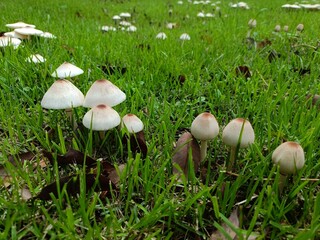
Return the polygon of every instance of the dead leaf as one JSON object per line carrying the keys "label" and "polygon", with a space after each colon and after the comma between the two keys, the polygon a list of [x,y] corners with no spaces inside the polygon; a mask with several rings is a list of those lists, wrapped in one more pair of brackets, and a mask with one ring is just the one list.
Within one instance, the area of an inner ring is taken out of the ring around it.
{"label": "dead leaf", "polygon": [[237,67],[236,68],[236,75],[237,77],[244,76],[245,78],[249,78],[251,77],[251,73],[249,67],[247,66],[239,66]]}
{"label": "dead leaf", "polygon": [[[73,149],[69,149],[67,153],[64,155],[57,155],[56,159],[57,161],[58,166],[64,166],[72,164],[84,165],[84,164],[89,167],[96,164],[98,162],[92,158],[79,151]],[[43,151],[43,154],[53,166],[54,162],[55,159],[52,153],[45,151]]]}
{"label": "dead leaf", "polygon": [[30,190],[27,188],[22,188],[20,191],[20,192],[22,199],[26,201],[32,198],[32,196]]}
{"label": "dead leaf", "polygon": [[[36,199],[45,200],[51,200],[51,194],[55,196],[57,199],[58,195],[58,184],[60,189],[61,191],[65,186],[67,192],[69,196],[74,196],[80,193],[80,176],[78,175],[73,175],[69,176],[60,178],[58,183],[56,181],[44,187],[39,194],[35,197]],[[86,187],[86,192],[89,192],[91,190],[98,192],[96,191],[109,191],[110,189],[110,182],[108,177],[104,176],[98,176],[94,174],[87,174],[85,175]]]}
{"label": "dead leaf", "polygon": [[[117,169],[112,170],[109,175],[109,178],[115,186],[118,186],[120,181],[120,176],[124,169],[125,169],[126,165],[127,164],[122,164],[118,166],[118,172]],[[119,170],[119,175],[118,173]]]}
{"label": "dead leaf", "polygon": [[[192,158],[194,166],[194,170],[197,171],[199,167],[201,159],[200,154],[200,147],[198,143],[193,137],[190,132],[186,132],[181,135],[182,136],[178,139],[172,161],[173,164],[178,164],[185,175],[186,176],[188,176],[188,162],[190,150],[192,153]],[[175,167],[173,167],[173,173],[176,174],[180,174],[179,170]]]}
{"label": "dead leaf", "polygon": [[[239,223],[238,212],[237,208],[234,210],[233,211],[228,219],[233,225],[235,228],[239,228]],[[218,230],[217,230],[211,235],[210,240],[228,240],[228,239],[223,233]],[[224,223],[221,225],[224,230],[229,236],[232,240],[233,239],[236,237],[236,234],[228,224]]]}
{"label": "dead leaf", "polygon": [[142,131],[132,134],[126,135],[122,138],[123,145],[127,145],[129,139],[130,143],[131,151],[134,153],[141,153],[143,158],[145,158],[147,154],[148,150],[145,139],[144,132]]}

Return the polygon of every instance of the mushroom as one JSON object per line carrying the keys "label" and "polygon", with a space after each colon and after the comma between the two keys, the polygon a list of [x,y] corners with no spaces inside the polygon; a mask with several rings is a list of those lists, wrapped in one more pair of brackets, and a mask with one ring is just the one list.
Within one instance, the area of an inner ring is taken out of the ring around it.
{"label": "mushroom", "polygon": [[125,93],[121,91],[118,87],[111,82],[105,79],[100,79],[102,80],[96,80],[92,85],[88,91],[85,97],[83,105],[85,107],[89,107],[91,108],[100,104],[105,104],[111,107],[118,105],[126,99],[126,97]]}
{"label": "mushroom", "polygon": [[227,169],[230,170],[232,169],[234,162],[236,158],[236,153],[238,148],[245,148],[252,144],[254,142],[255,136],[254,131],[252,127],[250,122],[248,120],[241,118],[236,118],[229,122],[226,126],[223,131],[222,137],[222,141],[227,145],[231,147],[231,150],[229,162],[227,165]]}
{"label": "mushroom", "polygon": [[143,122],[134,114],[129,113],[125,115],[122,119],[121,127],[126,129],[128,133],[128,134],[123,136],[123,140],[122,138],[124,144],[128,143],[129,140],[130,144],[131,151],[136,152],[141,152],[143,156],[146,156],[147,152],[147,148],[144,134],[143,130],[144,126]]}
{"label": "mushroom", "polygon": [[17,34],[24,35],[26,39],[27,37],[28,39],[32,36],[38,36],[44,33],[42,32],[44,31],[33,28],[27,27],[23,27],[25,28],[18,28],[14,29],[14,32],[19,33]]}
{"label": "mushroom", "polygon": [[83,124],[86,128],[91,129],[95,131],[99,131],[100,137],[104,139],[105,131],[115,127],[119,125],[121,121],[121,119],[118,113],[113,109],[109,106],[104,104],[99,104],[91,109],[84,115],[83,120]]}
{"label": "mushroom", "polygon": [[35,28],[37,26],[30,24],[29,24],[22,22],[18,22],[14,23],[6,24],[5,26],[12,29],[23,28],[27,27],[31,28]]}
{"label": "mushroom", "polygon": [[0,47],[4,47],[11,46],[15,49],[21,44],[21,40],[17,38],[13,38],[5,36],[1,36],[3,37],[0,37]]}
{"label": "mushroom", "polygon": [[53,77],[62,78],[71,77],[69,78],[74,77],[83,74],[84,71],[78,67],[70,63],[66,62],[65,62],[59,66],[51,75]]}
{"label": "mushroom", "polygon": [[[41,101],[41,105],[43,108],[50,109],[65,109],[66,113],[70,120],[72,120],[72,113],[71,109],[75,107],[82,106],[84,98],[84,96],[82,92],[74,85],[69,81],[64,79],[61,79],[54,82],[44,95]],[[74,122],[74,128],[76,128],[76,124]]]}
{"label": "mushroom", "polygon": [[218,134],[219,132],[219,127],[218,123],[216,119],[212,114],[208,112],[204,112],[204,113],[199,114],[193,121],[191,125],[191,133],[195,138],[200,140],[201,142],[200,150],[201,152],[201,160],[202,162],[205,158],[207,153],[207,146],[208,140],[214,139]]}
{"label": "mushroom", "polygon": [[156,35],[156,39],[162,39],[163,40],[167,38],[167,35],[163,32],[161,32]]}
{"label": "mushroom", "polygon": [[39,54],[33,54],[35,55],[30,55],[27,59],[26,57],[26,61],[32,63],[30,62],[37,63],[42,63],[46,61],[46,59],[42,56]]}
{"label": "mushroom", "polygon": [[180,40],[185,41],[186,40],[190,40],[191,39],[189,35],[190,34],[184,33],[182,35],[181,33]]}
{"label": "mushroom", "polygon": [[305,162],[305,158],[303,149],[298,143],[289,141],[283,143],[277,147],[274,151],[272,155],[272,160],[274,164],[279,165],[279,169],[281,176],[280,174],[279,189],[280,193],[282,193],[287,177],[287,175],[294,174],[304,166]]}

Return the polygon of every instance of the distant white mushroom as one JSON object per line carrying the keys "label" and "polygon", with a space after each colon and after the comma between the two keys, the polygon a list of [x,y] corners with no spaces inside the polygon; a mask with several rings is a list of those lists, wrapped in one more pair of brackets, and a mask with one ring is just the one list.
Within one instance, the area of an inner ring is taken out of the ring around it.
{"label": "distant white mushroom", "polygon": [[23,27],[25,28],[18,28],[14,29],[14,31],[22,35],[31,36],[39,36],[44,33],[43,32],[43,31],[38,29],[27,27]]}
{"label": "distant white mushroom", "polygon": [[39,54],[33,54],[35,55],[31,55],[25,60],[28,62],[38,63],[42,63],[46,61],[46,59],[42,56]]}
{"label": "distant white mushroom", "polygon": [[5,26],[12,29],[21,28],[25,28],[27,27],[31,28],[35,28],[36,26],[34,25],[22,22],[18,22],[14,23],[6,24]]}
{"label": "distant white mushroom", "polygon": [[57,37],[51,33],[49,32],[44,32],[40,34],[39,37],[51,39],[56,39]]}
{"label": "distant white mushroom", "polygon": [[4,37],[5,36],[13,38],[26,39],[30,38],[28,37],[30,36],[20,34],[14,31],[10,31],[12,32],[8,32],[4,33]]}
{"label": "distant white mushroom", "polygon": [[180,35],[180,40],[185,41],[186,40],[190,40],[191,39],[189,35],[190,34],[184,33]]}
{"label": "distant white mushroom", "polygon": [[137,27],[136,27],[132,25],[130,26],[126,29],[128,32],[136,32],[137,31]]}
{"label": "distant white mushroom", "polygon": [[122,119],[122,122],[121,127],[123,128],[125,127],[129,133],[135,133],[139,132],[143,130],[144,126],[143,122],[134,114],[128,113],[130,114],[126,114]]}
{"label": "distant white mushroom", "polygon": [[131,14],[127,12],[123,12],[118,15],[122,18],[130,18],[131,16]]}
{"label": "distant white mushroom", "polygon": [[115,27],[111,26],[103,26],[102,25],[101,30],[105,32],[112,31],[116,31],[117,29]]}
{"label": "distant white mushroom", "polygon": [[61,78],[74,77],[83,74],[84,71],[78,67],[70,63],[66,62],[65,62],[59,66],[51,75],[53,77]]}
{"label": "distant white mushroom", "polygon": [[156,39],[162,39],[163,40],[167,38],[167,35],[163,32],[161,32],[156,35]]}
{"label": "distant white mushroom", "polygon": [[21,40],[17,38],[13,38],[5,36],[1,36],[3,37],[0,37],[0,47],[4,47],[11,46],[15,49],[21,44]]}
{"label": "distant white mushroom", "polygon": [[199,12],[197,15],[197,17],[204,18],[205,16],[206,15],[202,12]]}

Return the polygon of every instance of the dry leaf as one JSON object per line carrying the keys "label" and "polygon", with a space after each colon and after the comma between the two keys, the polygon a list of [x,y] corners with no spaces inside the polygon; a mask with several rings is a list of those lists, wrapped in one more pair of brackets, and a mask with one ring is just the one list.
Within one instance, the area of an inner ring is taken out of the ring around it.
{"label": "dry leaf", "polygon": [[[200,147],[198,143],[189,132],[184,132],[178,140],[176,146],[172,161],[173,164],[178,164],[185,175],[186,176],[188,176],[188,162],[190,150],[191,150],[192,154],[192,158],[194,166],[194,170],[197,171],[199,167],[201,159],[200,154]],[[175,167],[173,167],[173,172],[174,174],[178,174],[181,172]]]}
{"label": "dry leaf", "polygon": [[126,135],[122,138],[123,145],[127,145],[128,139],[130,142],[131,151],[134,153],[141,153],[143,158],[145,158],[147,154],[148,150],[146,143],[144,134],[143,129],[142,131],[128,135],[130,136]]}
{"label": "dry leaf", "polygon": [[26,188],[22,188],[20,191],[20,192],[22,199],[26,201],[32,198],[32,196],[30,190]]}
{"label": "dry leaf", "polygon": [[[239,223],[238,212],[236,208],[231,214],[229,218],[228,219],[234,226],[235,228],[239,228]],[[218,230],[217,230],[211,235],[210,240],[228,240],[228,239],[223,233]],[[232,240],[233,239],[236,237],[236,233],[233,231],[231,227],[230,227],[225,223],[224,222],[221,226],[229,236]]]}
{"label": "dry leaf", "polygon": [[109,178],[115,186],[118,186],[120,181],[120,178],[119,173],[120,175],[122,173],[126,166],[126,164],[122,164],[118,166],[119,174],[118,174],[118,173],[117,169],[113,169],[109,174]]}

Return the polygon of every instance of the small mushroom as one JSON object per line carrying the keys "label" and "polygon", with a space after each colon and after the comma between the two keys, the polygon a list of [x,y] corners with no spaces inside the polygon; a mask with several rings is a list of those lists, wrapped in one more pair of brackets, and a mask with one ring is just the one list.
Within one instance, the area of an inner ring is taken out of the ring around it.
{"label": "small mushroom", "polygon": [[74,77],[83,74],[84,71],[78,67],[70,63],[66,62],[65,62],[59,66],[51,75],[53,77],[61,78]]}
{"label": "small mushroom", "polygon": [[287,177],[287,175],[295,174],[299,170],[304,166],[305,162],[305,158],[303,149],[298,143],[289,141],[283,143],[277,147],[274,151],[272,155],[272,160],[274,164],[279,165],[280,176],[279,189],[280,193],[282,193]]}
{"label": "small mushroom", "polygon": [[242,118],[236,118],[229,122],[224,129],[222,135],[222,141],[227,145],[231,147],[231,150],[229,162],[227,165],[227,169],[230,170],[232,169],[234,162],[236,158],[237,148],[245,148],[252,144],[254,142],[255,136],[254,131],[249,121]]}
{"label": "small mushroom", "polygon": [[208,141],[213,139],[218,135],[219,131],[219,127],[218,123],[216,119],[212,114],[208,112],[204,112],[204,113],[199,114],[193,121],[191,125],[191,134],[197,139],[201,141],[201,145],[200,149],[201,153],[201,160],[202,162],[205,158],[207,154],[207,147]]}

